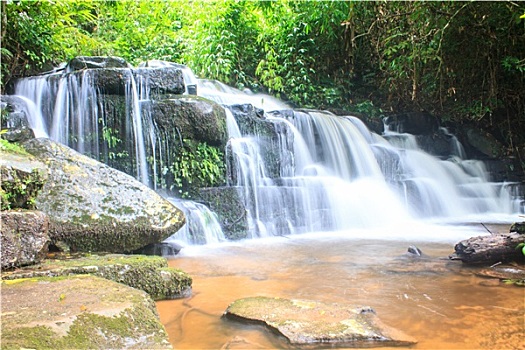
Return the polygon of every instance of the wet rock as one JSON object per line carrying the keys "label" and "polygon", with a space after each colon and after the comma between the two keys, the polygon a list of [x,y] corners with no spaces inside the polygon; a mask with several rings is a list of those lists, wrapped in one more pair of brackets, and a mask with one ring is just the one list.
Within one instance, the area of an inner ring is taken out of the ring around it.
{"label": "wet rock", "polygon": [[512,224],[509,230],[510,233],[515,232],[519,234],[525,234],[525,221],[523,222],[517,222]]}
{"label": "wet rock", "polygon": [[145,292],[101,278],[86,275],[60,278],[37,278],[2,282],[1,302],[2,306],[2,349],[81,349],[86,348],[109,349],[172,349],[166,332],[159,319],[154,302]]}
{"label": "wet rock", "polygon": [[176,98],[153,101],[146,107],[153,117],[160,134],[168,136],[166,141],[174,146],[179,145],[185,139],[189,139],[206,143],[211,146],[225,147],[227,140],[226,116],[223,108],[218,104],[212,101],[196,96],[183,96]]}
{"label": "wet rock", "polygon": [[119,253],[130,252],[150,244],[162,241],[177,231],[185,222],[184,214],[171,203],[132,177],[85,156],[65,146],[46,139],[34,139],[23,144],[26,150],[49,167],[49,178],[36,198],[36,207],[47,214],[50,219],[49,232],[50,238],[55,246],[61,242],[69,246],[72,251],[109,252]]}
{"label": "wet rock", "polygon": [[13,142],[20,142],[34,138],[35,135],[29,124],[27,117],[27,102],[17,96],[1,96],[1,102],[0,107],[2,115],[2,119],[1,123],[2,129],[7,129],[1,134],[1,138]]}
{"label": "wet rock", "polygon": [[177,255],[183,247],[175,242],[162,242],[150,244],[140,249],[133,252],[133,254],[153,255],[158,256],[164,256],[164,257]]}
{"label": "wet rock", "polygon": [[407,256],[415,258],[424,258],[429,257],[424,254],[423,253],[418,247],[414,246],[409,246],[409,248],[407,250]]}
{"label": "wet rock", "polygon": [[229,305],[223,316],[229,319],[251,323],[262,323],[287,338],[293,346],[338,346],[361,347],[386,346],[406,346],[415,344],[416,340],[406,335],[400,331],[387,326],[380,321],[371,307],[352,308],[346,305],[334,304],[327,304],[314,301],[294,300],[264,297],[252,297],[238,300]]}
{"label": "wet rock", "polygon": [[1,266],[2,270],[20,266],[36,264],[44,258],[47,252],[49,240],[48,231],[48,218],[44,213],[36,211],[2,211],[0,214],[0,236],[1,238],[0,253]]}
{"label": "wet rock", "polygon": [[46,259],[36,266],[22,268],[2,274],[2,280],[10,280],[26,278],[66,276],[88,274],[101,277],[145,291],[155,300],[179,298],[191,293],[192,279],[188,274],[181,270],[169,267],[165,258],[151,256],[110,254],[101,256],[91,255],[74,258],[67,256],[55,259],[51,258]]}
{"label": "wet rock", "polygon": [[249,229],[248,219],[243,199],[241,196],[237,187],[227,186],[229,187],[202,188],[199,192],[200,200],[204,202],[213,212],[217,214],[217,218],[226,237],[231,240],[243,239],[247,237],[247,233]]}
{"label": "wet rock", "polygon": [[181,69],[174,67],[169,66],[165,67],[146,67],[133,69],[133,73],[138,84],[145,87],[151,96],[166,94],[174,94],[179,95],[185,93],[185,83],[183,78],[183,74]]}
{"label": "wet rock", "polygon": [[123,58],[111,56],[78,56],[69,61],[66,69],[69,71],[73,71],[85,69],[115,68],[129,68],[130,66]]}
{"label": "wet rock", "polygon": [[[243,135],[252,135],[257,138],[258,142],[259,151],[266,168],[266,176],[273,179],[279,179],[286,171],[286,167],[293,163],[293,134],[287,123],[277,120],[272,120],[266,117],[263,110],[255,107],[250,104],[238,104],[226,106],[232,113]],[[227,174],[232,176],[234,183],[238,180],[234,178],[238,167],[234,160],[226,160],[230,162],[230,167],[232,174]],[[290,113],[290,111],[280,111],[271,113],[273,115],[280,116],[284,116]],[[288,151],[279,151],[283,146],[288,148]]]}
{"label": "wet rock", "polygon": [[478,264],[487,264],[489,265],[500,262],[501,263],[514,261],[519,262],[524,262],[524,256],[520,249],[516,249],[518,245],[525,242],[525,236],[514,232],[507,234],[496,234],[485,236],[481,236],[473,237],[469,239],[461,241],[454,246],[455,252],[448,257],[453,260],[460,260],[465,263]]}

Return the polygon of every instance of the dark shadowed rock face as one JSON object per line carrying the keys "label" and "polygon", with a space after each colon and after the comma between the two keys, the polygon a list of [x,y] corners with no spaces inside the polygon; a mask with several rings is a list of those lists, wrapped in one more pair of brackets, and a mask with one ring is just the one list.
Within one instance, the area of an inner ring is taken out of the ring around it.
{"label": "dark shadowed rock face", "polygon": [[352,308],[346,305],[334,304],[327,304],[314,301],[294,300],[265,297],[252,297],[237,300],[230,305],[224,314],[225,318],[246,322],[262,323],[286,337],[293,346],[339,346],[362,347],[385,346],[407,346],[417,343],[414,339],[397,330],[383,324],[376,316],[374,310],[369,307]]}
{"label": "dark shadowed rock face", "polygon": [[48,218],[44,213],[37,211],[2,211],[0,214],[1,254],[1,269],[34,264],[42,260],[45,256],[49,242],[48,229]]}
{"label": "dark shadowed rock face", "polygon": [[177,231],[186,222],[183,213],[171,203],[132,177],[85,156],[65,146],[46,139],[34,139],[23,144],[26,150],[49,167],[49,177],[36,200],[36,208],[46,213],[50,217],[49,234],[53,243],[63,242],[73,251],[89,251],[128,252],[165,239]]}
{"label": "dark shadowed rock face", "polygon": [[394,115],[387,117],[384,121],[390,130],[402,133],[409,133],[419,135],[431,134],[437,131],[439,127],[439,120],[434,116],[425,112],[412,112],[410,113],[403,113]]}

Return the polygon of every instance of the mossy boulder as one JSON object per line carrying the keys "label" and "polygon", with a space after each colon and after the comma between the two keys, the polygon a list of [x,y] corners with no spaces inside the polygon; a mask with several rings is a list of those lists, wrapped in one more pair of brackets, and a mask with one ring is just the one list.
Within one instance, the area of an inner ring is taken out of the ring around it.
{"label": "mossy boulder", "polygon": [[111,281],[93,276],[84,275],[60,278],[37,278],[6,281],[2,282],[2,325],[2,349],[166,349],[172,349],[165,330],[159,319],[153,300],[145,292]]}
{"label": "mossy boulder", "polygon": [[181,297],[191,292],[192,279],[188,274],[181,270],[169,267],[166,259],[158,256],[128,255],[111,254],[102,256],[90,255],[72,259],[66,258],[46,259],[39,265],[20,269],[3,274],[2,279],[7,280],[26,278],[64,276],[84,274],[89,274],[101,277],[145,291],[155,300]]}
{"label": "mossy boulder", "polygon": [[35,139],[22,143],[25,149],[48,167],[49,177],[36,199],[36,208],[46,213],[50,218],[49,230],[50,240],[56,245],[65,244],[73,251],[110,252],[117,253],[133,251],[152,243],[160,242],[175,233],[185,222],[184,214],[171,203],[146,186],[130,176],[83,155],[66,146],[54,142],[48,139]]}
{"label": "mossy boulder", "polygon": [[2,211],[0,214],[0,236],[1,240],[0,249],[0,253],[1,267],[3,270],[19,266],[35,264],[41,261],[45,256],[47,252],[49,242],[48,229],[48,217],[44,213],[37,211]]}
{"label": "mossy boulder", "polygon": [[346,305],[321,303],[316,301],[296,300],[266,297],[252,297],[237,300],[228,306],[223,317],[243,322],[254,323],[261,323],[286,337],[293,346],[318,346],[331,347],[335,346],[360,347],[393,346],[408,346],[416,343],[415,339],[401,332],[382,323],[370,307],[350,307]]}

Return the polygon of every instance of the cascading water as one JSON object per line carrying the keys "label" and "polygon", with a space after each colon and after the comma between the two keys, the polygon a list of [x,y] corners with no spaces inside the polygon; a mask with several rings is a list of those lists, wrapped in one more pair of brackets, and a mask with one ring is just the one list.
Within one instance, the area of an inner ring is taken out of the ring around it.
{"label": "cascading water", "polygon": [[[133,174],[143,183],[149,184],[149,179],[144,138],[144,129],[137,86],[131,70],[127,68],[115,69],[124,88],[122,101],[117,101],[114,94],[109,94],[94,83],[98,71],[89,69],[73,73],[56,73],[19,80],[15,85],[14,94],[33,102],[38,112],[28,114],[28,122],[37,135],[45,135],[57,142],[65,144],[79,152],[106,163],[120,170]],[[127,165],[122,165],[121,158],[125,158]],[[108,150],[110,148],[119,149],[118,152]]]}
{"label": "cascading water", "polygon": [[216,214],[212,212],[204,205],[197,202],[167,197],[171,202],[183,211],[186,217],[186,224],[175,234],[169,238],[164,242],[180,244],[182,246],[198,244],[213,244],[223,242],[226,240],[219,223]]}
{"label": "cascading water", "polygon": [[[159,61],[149,61],[144,67],[173,67],[182,69],[186,83],[186,94],[196,92],[188,90],[188,85],[196,85],[198,94],[226,106],[229,141],[226,151],[229,162],[230,186],[236,189],[245,206],[248,232],[247,237],[261,237],[317,231],[329,231],[381,227],[422,219],[465,222],[478,219],[495,221],[516,220],[511,216],[524,212],[523,195],[513,184],[491,183],[482,162],[464,159],[464,150],[456,138],[450,135],[451,150],[449,159],[440,159],[422,151],[413,135],[394,132],[387,129],[382,136],[372,133],[358,118],[336,116],[328,112],[305,110],[291,111],[289,106],[270,96],[240,91],[218,82],[197,79],[187,67]],[[107,92],[113,87],[94,85],[96,70],[57,73],[20,80],[16,86],[15,94],[27,101],[30,126],[40,135],[44,135],[135,176],[155,189],[173,160],[173,144],[168,144],[167,132],[177,133],[178,131],[159,130],[148,107],[152,100],[148,79],[134,75],[130,68],[113,68],[114,72],[123,83],[124,90]],[[185,210],[189,223],[171,239],[185,244],[197,244],[219,242],[225,239],[214,215],[202,204],[180,201],[176,204]],[[268,111],[257,117],[258,122],[265,122],[265,127],[254,131],[242,125],[242,117],[232,113],[236,104],[249,104]]]}

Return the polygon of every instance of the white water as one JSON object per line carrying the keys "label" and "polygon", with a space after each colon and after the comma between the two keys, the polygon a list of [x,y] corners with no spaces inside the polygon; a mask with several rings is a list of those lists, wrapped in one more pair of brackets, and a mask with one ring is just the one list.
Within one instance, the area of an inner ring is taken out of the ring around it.
{"label": "white water", "polygon": [[[235,164],[231,170],[235,182],[228,184],[237,188],[246,205],[250,238],[278,236],[311,232],[369,232],[380,228],[383,235],[389,235],[392,229],[406,232],[408,227],[415,227],[423,221],[444,223],[485,222],[514,222],[524,210],[522,201],[515,189],[507,184],[492,183],[482,162],[464,159],[464,150],[455,137],[451,137],[452,151],[449,159],[441,160],[422,151],[413,135],[396,133],[388,130],[382,135],[371,133],[360,120],[352,116],[340,117],[321,111],[295,111],[286,115],[275,112],[264,116],[274,126],[276,137],[271,144],[265,143],[263,135],[243,134],[230,110],[226,108],[229,145]],[[26,101],[30,125],[38,135],[50,137],[94,158],[111,162],[111,156],[101,159],[100,139],[108,142],[108,125],[113,121],[104,119],[111,104],[100,102],[98,88],[93,85],[92,69],[78,74],[55,74],[21,80],[16,86],[16,94]],[[161,136],[156,133],[152,117],[141,112],[141,104],[150,99],[147,83],[140,80],[136,82],[130,69],[121,69],[125,81],[126,115],[111,117],[125,121],[121,131],[125,137],[134,140],[123,152],[133,156],[135,176],[144,183],[149,184],[147,158],[153,165],[153,179],[158,179],[157,159],[162,159]],[[197,80],[188,67],[182,66],[186,85],[197,84],[198,94],[227,106],[248,103],[268,111],[291,109],[286,104],[270,96],[240,91],[215,81]],[[185,245],[223,242],[224,236],[213,213],[200,203],[178,202],[188,215],[188,224],[172,238]],[[167,65],[161,61],[149,61],[148,66]],[[264,159],[268,152],[275,155],[275,159]],[[150,143],[149,154],[144,145]]]}
{"label": "white water", "polygon": [[55,141],[66,145],[97,160],[106,161],[117,156],[101,149],[99,145],[121,142],[123,138],[134,140],[122,154],[131,155],[134,161],[135,177],[145,184],[149,185],[149,178],[144,139],[143,119],[141,115],[138,88],[130,68],[115,69],[119,71],[124,83],[125,103],[125,115],[115,116],[118,120],[118,126],[110,126],[111,121],[106,119],[107,115],[111,115],[115,107],[101,100],[99,88],[93,84],[95,70],[89,69],[73,74],[51,74],[19,80],[15,86],[15,95],[29,101],[28,108],[33,105],[37,107],[27,113],[29,123],[38,136],[47,136]]}
{"label": "white water", "polygon": [[184,212],[186,219],[186,224],[175,234],[165,240],[165,242],[172,243],[176,243],[184,247],[189,245],[210,244],[215,244],[227,241],[223,233],[215,213],[211,212],[205,205],[192,201],[173,198],[167,198],[171,202]]}

